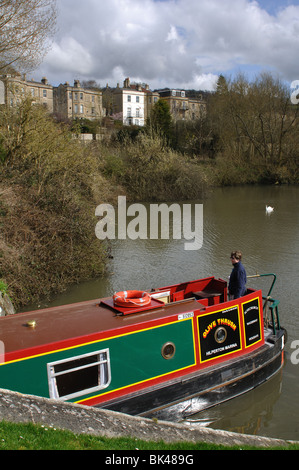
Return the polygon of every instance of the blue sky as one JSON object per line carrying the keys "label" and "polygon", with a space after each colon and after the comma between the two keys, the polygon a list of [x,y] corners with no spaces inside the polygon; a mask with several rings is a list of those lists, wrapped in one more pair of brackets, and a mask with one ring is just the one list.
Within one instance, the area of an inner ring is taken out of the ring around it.
{"label": "blue sky", "polygon": [[38,69],[32,73],[32,77],[39,81],[45,75],[53,85],[67,81],[72,83],[74,79],[84,80],[95,79],[101,86],[121,84],[126,77],[130,77],[131,81],[147,82],[151,89],[168,87],[177,88],[213,89],[219,74],[230,76],[243,72],[252,78],[261,71],[269,71],[289,82],[299,79],[298,53],[299,49],[299,0],[108,0],[57,0],[59,9],[58,22],[58,30],[51,49]]}
{"label": "blue sky", "polygon": [[293,5],[298,5],[299,1],[297,0],[275,0],[277,1],[269,0],[257,0],[257,3],[269,13],[272,14],[276,14],[279,10],[283,9],[288,6]]}

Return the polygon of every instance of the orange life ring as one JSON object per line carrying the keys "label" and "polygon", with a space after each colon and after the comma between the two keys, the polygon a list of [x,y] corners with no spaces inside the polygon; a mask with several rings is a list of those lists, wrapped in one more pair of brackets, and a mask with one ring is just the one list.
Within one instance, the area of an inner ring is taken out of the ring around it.
{"label": "orange life ring", "polygon": [[113,299],[114,303],[115,304],[122,307],[139,307],[148,305],[151,301],[151,296],[146,292],[133,290],[135,291],[126,291],[118,292],[113,295]]}

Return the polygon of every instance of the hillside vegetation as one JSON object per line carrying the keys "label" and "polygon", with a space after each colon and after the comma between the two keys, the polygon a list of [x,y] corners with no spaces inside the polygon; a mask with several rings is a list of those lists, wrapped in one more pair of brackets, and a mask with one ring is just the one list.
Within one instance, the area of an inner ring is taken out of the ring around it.
{"label": "hillside vegetation", "polygon": [[96,204],[112,198],[111,188],[99,169],[99,159],[91,150],[86,148],[73,139],[68,129],[56,124],[41,107],[34,106],[27,100],[17,109],[12,109],[1,113],[1,161],[0,196],[1,226],[0,247],[0,276],[9,287],[8,291],[16,306],[30,302],[44,295],[63,290],[70,283],[102,275],[105,269],[105,249],[95,237],[94,230],[96,220],[94,215]]}

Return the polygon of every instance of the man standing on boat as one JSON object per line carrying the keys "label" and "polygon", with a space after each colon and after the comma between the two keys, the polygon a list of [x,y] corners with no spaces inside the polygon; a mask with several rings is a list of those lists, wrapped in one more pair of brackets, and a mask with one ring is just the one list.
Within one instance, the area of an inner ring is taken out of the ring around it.
{"label": "man standing on boat", "polygon": [[241,262],[242,254],[240,251],[233,251],[230,257],[233,267],[232,274],[231,272],[229,283],[229,293],[234,300],[246,294],[246,284],[247,280],[245,268]]}

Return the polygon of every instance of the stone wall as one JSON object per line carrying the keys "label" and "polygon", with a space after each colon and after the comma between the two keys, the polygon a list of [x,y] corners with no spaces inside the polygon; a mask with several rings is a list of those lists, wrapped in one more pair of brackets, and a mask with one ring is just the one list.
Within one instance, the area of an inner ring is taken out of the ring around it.
{"label": "stone wall", "polygon": [[167,443],[173,443],[182,441],[195,443],[200,442],[230,446],[245,446],[270,447],[287,446],[289,442],[278,439],[274,439],[256,436],[251,436],[224,431],[218,431],[196,425],[188,425],[159,421],[126,415],[106,410],[52,400],[18,393],[0,389],[0,420],[18,423],[30,423],[45,425],[68,430],[77,434],[87,434],[111,438],[124,437],[130,437],[147,441],[163,441]]}

